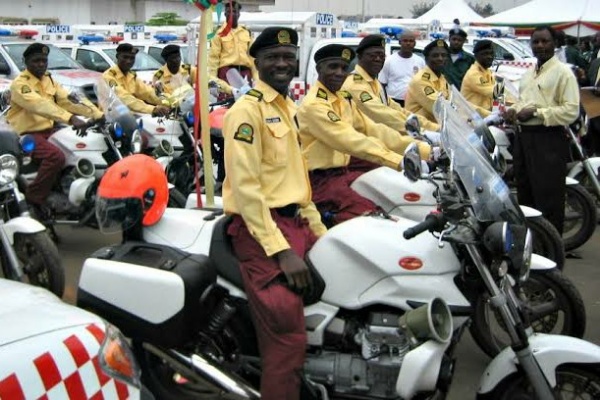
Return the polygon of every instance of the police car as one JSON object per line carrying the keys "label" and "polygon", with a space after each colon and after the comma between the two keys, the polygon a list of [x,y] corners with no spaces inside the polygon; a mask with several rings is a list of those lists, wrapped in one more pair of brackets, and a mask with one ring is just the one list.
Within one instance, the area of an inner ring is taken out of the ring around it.
{"label": "police car", "polygon": [[[99,72],[103,72],[116,64],[116,53],[117,45],[109,43],[80,44],[68,43],[57,43],[56,46],[65,50],[69,49],[71,57],[85,68]],[[136,59],[132,69],[144,82],[151,83],[153,74],[163,65],[144,52],[144,44],[131,43],[136,48],[140,51],[136,54]]]}
{"label": "police car", "polygon": [[128,399],[153,398],[145,389],[141,395],[139,368],[127,343],[117,329],[91,313],[66,304],[47,290],[17,282],[0,279],[0,400],[39,399],[55,400],[72,399]]}
{"label": "police car", "polygon": [[[92,102],[96,103],[96,96],[94,90],[94,85],[101,76],[97,72],[86,70],[79,64],[51,44],[47,43],[50,49],[48,56],[48,72],[52,73],[52,78],[62,85],[66,90],[72,91],[76,91],[89,98]],[[11,79],[15,79],[26,68],[22,54],[25,50],[32,42],[28,41],[17,41],[13,42],[0,42],[0,78]]]}

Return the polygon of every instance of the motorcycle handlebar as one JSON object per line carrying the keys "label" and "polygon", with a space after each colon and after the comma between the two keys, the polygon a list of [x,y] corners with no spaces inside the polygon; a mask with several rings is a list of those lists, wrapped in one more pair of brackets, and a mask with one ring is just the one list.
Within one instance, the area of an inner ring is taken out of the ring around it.
{"label": "motorcycle handlebar", "polygon": [[226,105],[232,105],[235,101],[235,99],[231,98],[230,98],[212,103],[209,104],[209,108],[217,106]]}
{"label": "motorcycle handlebar", "polygon": [[424,221],[408,229],[403,232],[403,237],[408,240],[413,238],[422,233],[428,230],[434,230],[445,224],[445,220],[441,214],[432,214],[427,215]]}

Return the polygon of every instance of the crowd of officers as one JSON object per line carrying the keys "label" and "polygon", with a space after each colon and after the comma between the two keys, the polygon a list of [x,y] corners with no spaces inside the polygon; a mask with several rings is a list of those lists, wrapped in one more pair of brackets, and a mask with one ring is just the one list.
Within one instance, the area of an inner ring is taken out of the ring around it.
{"label": "crowd of officers", "polygon": [[[444,40],[435,40],[424,48],[425,66],[414,73],[407,86],[404,104],[389,97],[378,77],[385,64],[385,39],[378,35],[366,36],[355,50],[340,44],[327,45],[314,54],[318,78],[298,107],[289,94],[289,86],[296,73],[298,36],[295,30],[283,27],[266,28],[253,42],[246,28],[236,25],[240,6],[234,2],[226,8],[227,15],[233,14],[234,26],[222,26],[211,45],[210,76],[226,83],[228,69],[234,68],[253,82],[253,89],[240,98],[225,115],[224,126],[226,175],[223,186],[224,212],[234,216],[228,230],[240,266],[257,333],[262,362],[261,397],[267,400],[296,400],[313,390],[301,374],[306,343],[302,295],[311,284],[311,273],[303,257],[328,227],[360,215],[379,212],[377,205],[354,192],[349,185],[364,172],[383,165],[401,171],[404,149],[415,141],[422,158],[429,161],[437,153],[431,146],[408,136],[403,124],[411,113],[416,113],[424,129],[440,130],[431,108],[438,96],[448,97],[450,84],[457,86],[483,116],[491,114],[495,80],[489,69],[494,56],[491,41],[482,40],[476,43],[474,60],[461,50],[466,34],[459,29],[450,34],[450,46]],[[567,139],[563,129],[580,114],[576,75],[554,55],[558,34],[549,26],[535,29],[530,44],[539,64],[522,78],[520,99],[504,116],[519,126],[514,154],[520,202],[539,208],[561,231]],[[77,128],[86,124],[77,115],[101,120],[103,112],[85,100],[83,105],[70,104],[67,92],[46,72],[49,47],[35,43],[23,53],[27,69],[11,84],[12,97],[8,120],[19,134],[34,133],[36,148],[32,156],[42,161],[37,179],[28,187],[27,200],[35,206],[43,206],[64,160],[61,152],[46,140],[53,132],[54,121],[70,124]],[[137,50],[129,44],[118,45],[116,65],[105,72],[103,77],[132,111],[160,116],[169,112],[152,86],[144,84],[131,70]],[[181,64],[179,48],[166,46],[163,55],[167,63],[154,77],[167,92],[175,74],[195,79],[194,68]],[[358,62],[353,71],[349,67],[356,56]]]}

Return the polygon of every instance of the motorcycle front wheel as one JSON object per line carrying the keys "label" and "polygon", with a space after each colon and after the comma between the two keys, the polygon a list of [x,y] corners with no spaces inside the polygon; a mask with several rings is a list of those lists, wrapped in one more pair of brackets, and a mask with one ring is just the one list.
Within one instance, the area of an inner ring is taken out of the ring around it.
{"label": "motorcycle front wheel", "polygon": [[[556,399],[600,399],[600,371],[596,368],[580,364],[576,365],[572,364],[565,364],[557,368],[556,374],[557,384],[553,391]],[[535,400],[537,397],[524,373],[515,373],[505,378],[494,390],[494,391],[483,396],[478,395],[478,399],[495,400]]]}
{"label": "motorcycle front wheel", "polygon": [[[65,272],[55,244],[50,238],[47,231],[32,233],[15,233],[13,247],[18,259],[22,265],[23,271],[28,282],[32,285],[42,287],[50,291],[59,297],[62,297],[65,285]],[[0,257],[3,266],[3,270],[7,271],[8,261],[6,253],[2,251]]]}
{"label": "motorcycle front wheel", "polygon": [[[532,328],[536,332],[557,334],[582,338],[585,332],[586,320],[585,306],[580,294],[571,281],[557,269],[541,271],[532,271],[528,280],[515,289],[516,293],[522,302],[522,306],[529,317]],[[510,344],[510,339],[499,313],[494,310],[490,304],[489,295],[485,294],[478,297],[474,305],[473,321],[470,327],[471,335],[480,348],[491,357],[495,357],[499,352]]]}
{"label": "motorcycle front wheel", "polygon": [[551,260],[557,264],[558,269],[562,270],[565,263],[565,250],[563,241],[561,236],[555,227],[546,219],[542,216],[539,217],[527,218],[526,221],[528,227],[531,231],[533,239],[533,252]]}
{"label": "motorcycle front wheel", "polygon": [[566,251],[570,251],[579,247],[586,243],[593,235],[596,227],[597,215],[595,202],[591,195],[583,186],[579,185],[570,185],[566,187],[565,217],[562,237]]}

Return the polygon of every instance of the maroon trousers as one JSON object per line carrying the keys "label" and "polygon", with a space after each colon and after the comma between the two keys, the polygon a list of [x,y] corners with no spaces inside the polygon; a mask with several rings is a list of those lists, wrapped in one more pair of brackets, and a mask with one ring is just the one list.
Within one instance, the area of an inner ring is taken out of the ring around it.
{"label": "maroon trousers", "polygon": [[[242,77],[246,77],[251,87],[252,85],[252,71],[250,68],[243,66],[225,66],[218,69],[217,73],[217,77],[225,81],[231,85],[231,82],[229,82],[226,75],[228,70],[234,68],[232,69],[237,69]],[[222,101],[233,95],[228,95],[221,92],[218,97],[218,101]],[[239,89],[241,88],[236,88]]]}
{"label": "maroon trousers", "polygon": [[361,215],[367,213],[376,211],[378,207],[371,201],[363,197],[353,190],[350,186],[354,180],[365,172],[360,170],[355,171],[351,171],[346,168],[333,168],[326,170],[315,170],[310,172],[310,178],[312,189],[312,197],[313,201],[322,215],[331,213],[334,224],[337,224]]}
{"label": "maroon trousers", "polygon": [[50,143],[47,139],[52,135],[54,131],[50,129],[44,131],[30,132],[35,140],[35,148],[31,155],[33,161],[41,162],[36,176],[32,183],[27,187],[26,194],[26,198],[28,202],[39,205],[44,203],[56,181],[65,163],[65,156],[59,148]]}
{"label": "maroon trousers", "polygon": [[[261,245],[252,237],[240,215],[236,215],[228,229],[228,233],[231,237],[235,253],[241,264],[241,271],[249,304],[257,334],[259,349],[262,361],[261,396],[262,400],[300,400],[300,376],[305,360],[306,336],[302,297],[293,292],[284,284],[283,273],[275,259],[266,255]],[[307,221],[298,216],[292,218],[279,216],[275,211],[271,211],[272,217],[296,254],[303,258],[317,238],[309,228]]]}

